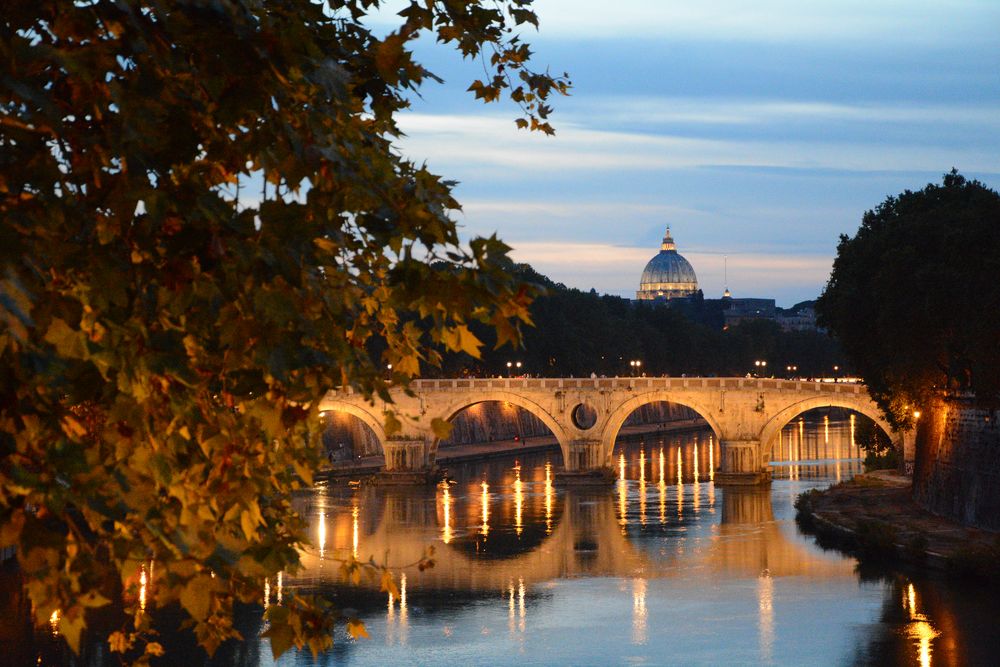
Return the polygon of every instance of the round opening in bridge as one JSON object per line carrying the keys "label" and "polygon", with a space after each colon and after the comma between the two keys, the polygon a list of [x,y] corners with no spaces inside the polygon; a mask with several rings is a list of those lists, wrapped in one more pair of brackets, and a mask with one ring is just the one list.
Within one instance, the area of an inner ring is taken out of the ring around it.
{"label": "round opening in bridge", "polygon": [[591,428],[596,424],[597,416],[596,410],[588,404],[584,403],[579,403],[572,411],[571,416],[573,424],[578,428],[582,430],[586,430]]}

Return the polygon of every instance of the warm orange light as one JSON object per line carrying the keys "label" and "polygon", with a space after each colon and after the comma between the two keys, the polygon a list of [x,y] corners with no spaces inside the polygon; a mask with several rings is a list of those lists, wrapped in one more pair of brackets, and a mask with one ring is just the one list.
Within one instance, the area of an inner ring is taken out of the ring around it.
{"label": "warm orange light", "polygon": [[914,410],[913,415],[915,419],[919,419],[921,416],[921,412],[918,410]]}

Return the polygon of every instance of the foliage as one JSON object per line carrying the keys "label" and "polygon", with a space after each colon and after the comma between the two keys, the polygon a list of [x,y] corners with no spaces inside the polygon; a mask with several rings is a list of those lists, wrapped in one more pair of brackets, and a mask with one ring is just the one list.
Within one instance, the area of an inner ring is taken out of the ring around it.
{"label": "foliage", "polygon": [[[442,349],[478,353],[481,343],[468,329],[473,321],[491,327],[497,343],[518,342],[532,292],[501,270],[508,248],[495,238],[475,238],[464,250],[456,233],[450,183],[397,154],[395,117],[422,83],[435,77],[412,58],[412,40],[428,34],[467,57],[482,58],[489,76],[470,89],[489,102],[506,93],[525,113],[516,124],[549,133],[547,99],[567,91],[568,81],[528,69],[529,50],[515,31],[537,23],[528,0],[403,3],[397,28],[380,35],[368,26],[380,0],[203,0],[6,0],[0,19],[0,500],[0,545],[15,545],[38,623],[60,610],[62,634],[76,650],[87,612],[123,594],[140,625],[145,623],[134,599],[136,574],[149,561],[156,563],[155,603],[180,602],[208,650],[232,635],[233,601],[261,601],[264,578],[296,566],[304,535],[288,494],[309,482],[318,454],[318,399],[337,385],[386,398],[385,364],[392,363],[392,381],[404,382]],[[292,628],[291,644],[316,646],[327,627],[303,621],[306,608],[289,603],[282,627]],[[372,359],[366,344],[379,338],[381,355]]]}
{"label": "foliage", "polygon": [[[641,371],[649,375],[743,375],[754,369],[754,359],[767,359],[776,377],[783,377],[786,365],[798,365],[797,375],[807,377],[828,374],[834,365],[845,365],[836,341],[818,331],[783,331],[776,322],[751,319],[723,331],[721,303],[697,300],[682,307],[632,303],[627,299],[567,288],[541,275],[526,265],[515,265],[509,270],[525,281],[543,286],[546,291],[530,305],[530,316],[535,325],[524,332],[525,350],[493,349],[489,344],[479,360],[461,354],[447,355],[440,369],[428,370],[456,377],[465,373],[479,376],[508,375],[507,361],[522,360],[522,373],[554,377],[601,375],[629,375],[633,370],[628,361],[641,360]],[[488,331],[474,328],[490,344],[494,340]]]}
{"label": "foliage", "polygon": [[916,193],[908,190],[867,212],[855,237],[842,236],[830,280],[816,306],[820,321],[838,337],[857,372],[864,377],[872,396],[893,426],[905,428],[912,423],[914,406],[924,405],[933,390],[974,390],[981,399],[995,398],[1000,392],[1000,284],[994,279],[1000,269],[1000,195],[977,181],[969,181],[954,171],[944,176],[942,185],[930,184]]}

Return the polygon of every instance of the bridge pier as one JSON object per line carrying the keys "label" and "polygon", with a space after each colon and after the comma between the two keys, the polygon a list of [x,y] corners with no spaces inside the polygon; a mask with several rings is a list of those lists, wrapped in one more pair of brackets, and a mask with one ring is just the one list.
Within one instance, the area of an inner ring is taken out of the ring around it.
{"label": "bridge pier", "polygon": [[756,486],[769,485],[771,481],[771,473],[761,462],[761,444],[759,440],[720,440],[722,463],[719,471],[715,473],[714,480],[716,486]]}
{"label": "bridge pier", "polygon": [[568,454],[564,461],[564,469],[556,472],[556,483],[561,485],[584,486],[592,486],[596,485],[609,486],[614,482],[614,473],[612,469],[604,464],[603,449],[601,439],[591,438],[578,438],[571,441],[567,448]]}
{"label": "bridge pier", "polygon": [[436,481],[436,469],[430,459],[430,444],[428,436],[397,436],[382,442],[385,459],[385,467],[378,475],[378,482],[383,485],[418,485],[430,483]]}

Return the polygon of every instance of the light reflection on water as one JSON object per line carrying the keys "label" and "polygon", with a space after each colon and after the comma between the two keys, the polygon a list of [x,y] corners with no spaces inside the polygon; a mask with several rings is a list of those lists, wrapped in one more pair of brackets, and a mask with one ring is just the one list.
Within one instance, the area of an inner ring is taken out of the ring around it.
{"label": "light reflection on water", "polygon": [[[437,543],[436,567],[407,577],[413,615],[404,615],[404,604],[360,611],[373,638],[383,635],[386,641],[340,643],[335,664],[596,664],[635,661],[647,663],[781,664],[866,662],[854,648],[860,623],[876,624],[895,582],[867,582],[859,587],[855,561],[836,552],[824,552],[794,527],[792,503],[799,492],[851,476],[862,470],[852,420],[824,419],[817,422],[795,421],[782,432],[775,448],[771,490],[721,490],[714,487],[714,462],[720,459],[719,444],[709,431],[630,437],[615,450],[618,479],[612,492],[554,488],[552,466],[561,463],[555,453],[453,468],[455,483],[428,491],[332,487],[318,491],[330,513],[361,507],[360,557],[389,551],[391,563],[410,563],[428,544]],[[930,615],[915,612],[915,603],[903,602],[909,612],[902,627],[914,649],[895,663],[929,665],[940,633]],[[320,555],[314,550],[303,557],[307,570],[288,585],[343,591],[338,584],[318,576]],[[331,557],[348,546],[333,540]],[[308,659],[288,656],[281,665]]]}
{"label": "light reflection on water", "polygon": [[[995,596],[928,579],[860,578],[854,559],[820,549],[794,526],[793,499],[802,491],[848,477],[860,471],[853,419],[793,421],[776,440],[771,490],[716,489],[713,480],[719,444],[709,431],[637,436],[623,440],[613,459],[620,474],[614,488],[602,490],[561,489],[554,484],[559,454],[502,459],[452,468],[454,482],[423,490],[327,485],[298,500],[317,543],[303,556],[305,571],[293,576],[280,574],[265,584],[266,605],[282,604],[285,587],[332,596],[366,622],[371,640],[349,641],[338,632],[333,653],[314,662],[308,651],[283,657],[279,665],[492,664],[885,664],[912,665],[994,664],[1000,652],[994,626],[1000,612]],[[436,546],[434,569],[403,571],[398,579],[400,598],[340,584],[335,559],[384,557],[394,566],[417,562],[428,545]],[[240,632],[255,639],[244,649],[222,648],[209,665],[274,665],[258,616]],[[94,652],[103,651],[104,641],[96,638]]]}

